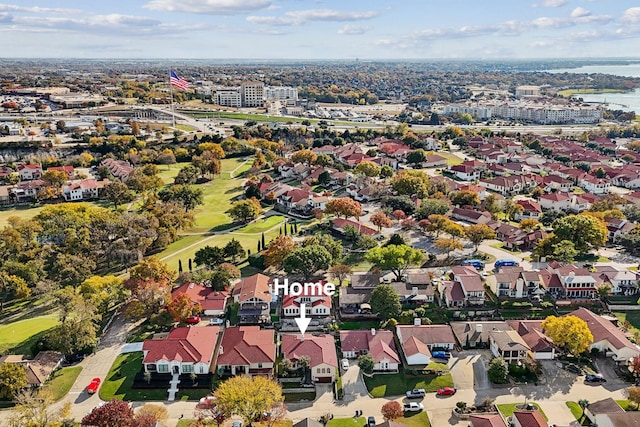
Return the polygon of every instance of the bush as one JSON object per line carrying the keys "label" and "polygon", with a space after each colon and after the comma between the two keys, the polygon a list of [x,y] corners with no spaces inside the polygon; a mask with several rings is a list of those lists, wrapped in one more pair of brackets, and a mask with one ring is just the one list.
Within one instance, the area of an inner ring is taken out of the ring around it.
{"label": "bush", "polygon": [[503,358],[499,357],[495,357],[490,363],[489,368],[487,372],[489,380],[496,384],[503,384],[508,382],[508,368],[507,364]]}
{"label": "bush", "polygon": [[264,269],[264,256],[261,254],[253,254],[248,257],[248,262],[250,266],[260,269]]}

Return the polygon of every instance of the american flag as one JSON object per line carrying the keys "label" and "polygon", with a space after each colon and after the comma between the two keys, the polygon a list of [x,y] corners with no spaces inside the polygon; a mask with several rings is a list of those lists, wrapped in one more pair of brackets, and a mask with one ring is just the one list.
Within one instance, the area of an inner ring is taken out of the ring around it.
{"label": "american flag", "polygon": [[183,90],[189,90],[189,83],[187,80],[183,78],[178,76],[173,70],[170,70],[170,83],[173,87],[174,86]]}

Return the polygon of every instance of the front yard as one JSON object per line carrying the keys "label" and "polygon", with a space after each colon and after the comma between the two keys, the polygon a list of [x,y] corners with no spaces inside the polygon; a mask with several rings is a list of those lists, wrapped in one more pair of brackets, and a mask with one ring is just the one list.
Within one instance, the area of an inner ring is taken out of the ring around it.
{"label": "front yard", "polygon": [[[168,395],[167,391],[169,387],[168,381],[166,387],[149,389],[132,389],[135,376],[142,368],[143,352],[132,352],[134,353],[121,354],[117,357],[100,389],[100,398],[103,400],[117,399],[131,401],[159,401],[166,400]],[[197,400],[208,395],[210,391],[207,387],[206,389],[180,389],[176,396],[176,400]]]}
{"label": "front yard", "polygon": [[[525,405],[522,403],[512,403],[510,404],[500,404],[496,405],[499,411],[504,418],[510,417],[514,412],[518,410],[515,406]],[[544,418],[544,419],[548,421],[548,417],[546,415],[537,403],[533,402],[529,402],[528,405],[537,408],[538,410]]]}
{"label": "front yard", "polygon": [[53,396],[55,401],[62,399],[70,390],[83,368],[80,366],[75,366],[71,367],[67,367],[57,370],[46,383],[47,387],[53,392]]}
{"label": "front yard", "polygon": [[377,374],[370,377],[364,376],[365,383],[371,395],[375,398],[404,395],[406,391],[416,388],[422,388],[429,392],[435,392],[439,389],[445,387],[453,387],[453,380],[450,373],[443,375],[409,375],[402,370],[396,374]]}

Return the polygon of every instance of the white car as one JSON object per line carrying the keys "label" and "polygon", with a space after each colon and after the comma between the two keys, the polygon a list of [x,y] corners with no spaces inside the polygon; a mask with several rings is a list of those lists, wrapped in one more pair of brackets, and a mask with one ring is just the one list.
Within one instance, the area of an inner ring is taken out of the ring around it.
{"label": "white car", "polygon": [[349,369],[349,363],[348,359],[342,359],[341,363],[342,365],[342,369],[346,371],[347,370]]}
{"label": "white car", "polygon": [[223,325],[224,323],[224,319],[220,318],[211,318],[209,324],[212,325]]}
{"label": "white car", "polygon": [[423,410],[425,406],[421,403],[417,402],[409,402],[404,404],[403,410],[406,412],[419,412]]}

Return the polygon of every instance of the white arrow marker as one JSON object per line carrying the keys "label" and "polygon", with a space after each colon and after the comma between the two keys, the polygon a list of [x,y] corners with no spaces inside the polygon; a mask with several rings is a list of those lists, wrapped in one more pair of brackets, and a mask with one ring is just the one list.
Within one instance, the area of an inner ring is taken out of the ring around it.
{"label": "white arrow marker", "polygon": [[301,333],[303,337],[308,327],[311,320],[310,318],[306,318],[306,304],[302,303],[300,305],[300,318],[296,318],[294,319],[297,325],[301,332]]}

